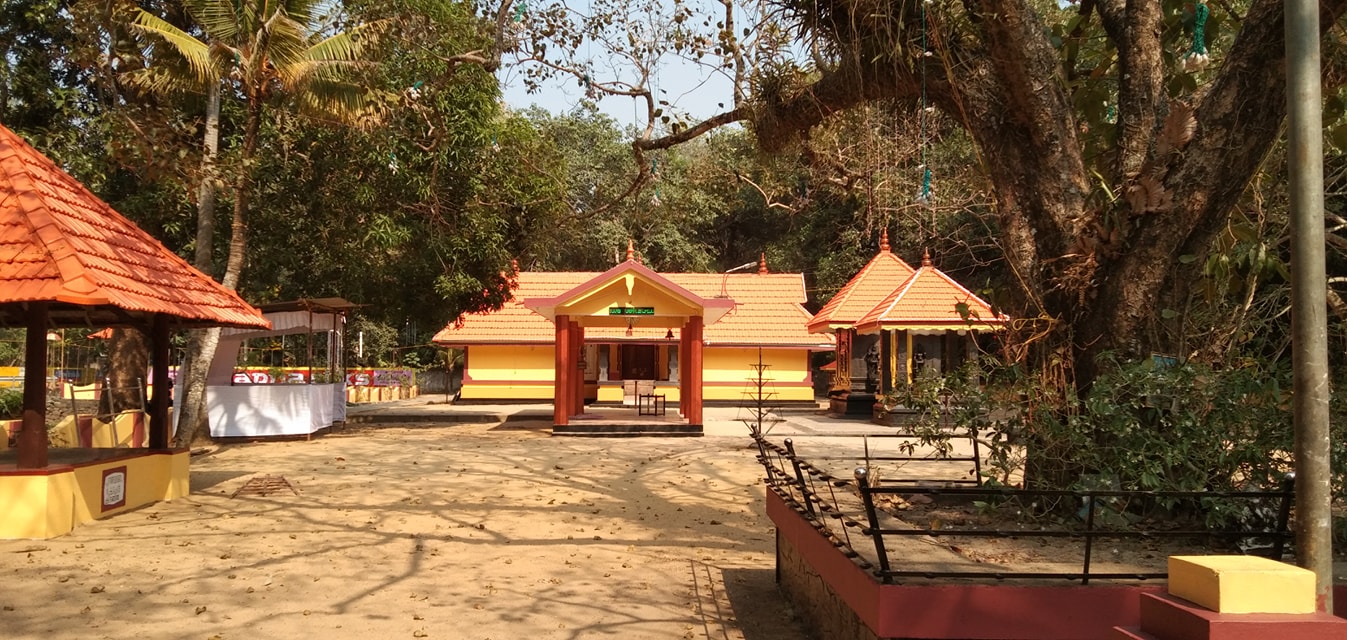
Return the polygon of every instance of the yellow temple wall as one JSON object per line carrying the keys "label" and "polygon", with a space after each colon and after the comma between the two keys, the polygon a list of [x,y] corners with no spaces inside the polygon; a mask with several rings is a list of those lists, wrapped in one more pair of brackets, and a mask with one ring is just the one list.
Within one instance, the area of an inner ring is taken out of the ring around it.
{"label": "yellow temple wall", "polygon": [[[44,471],[38,474],[11,472],[0,474],[0,539],[44,539],[63,535],[79,525],[159,501],[181,497],[189,494],[189,451],[154,452]],[[104,510],[103,505],[104,472],[125,467],[124,504]]]}
{"label": "yellow temple wall", "polygon": [[[474,345],[469,347],[464,382],[459,398],[470,400],[526,400],[550,402],[553,398],[554,354],[551,346]],[[758,361],[758,349],[754,347],[708,347],[703,354],[704,400],[739,402],[745,400],[746,381],[755,374],[753,367]],[[762,349],[762,361],[768,365],[765,376],[771,379],[776,401],[814,401],[814,394],[809,375],[809,352],[804,349]],[[594,385],[590,382],[587,397],[606,403],[622,402],[622,382],[615,380]],[[656,388],[671,404],[680,401],[676,382],[659,382]]]}
{"label": "yellow temple wall", "polygon": [[[755,347],[720,347],[705,349],[704,354],[704,400],[741,402],[747,399],[746,394],[755,388],[749,386],[749,379],[756,379],[757,374],[755,368],[759,361],[759,350]],[[809,371],[809,351],[802,349],[765,349],[761,351],[762,364],[767,365],[764,369],[763,378],[769,381],[766,391],[775,393],[771,401],[814,401],[814,394]]]}
{"label": "yellow temple wall", "polygon": [[553,398],[553,380],[555,372],[555,355],[553,346],[529,345],[476,345],[468,347],[464,381],[460,394],[460,399],[475,400],[544,400],[550,402]]}

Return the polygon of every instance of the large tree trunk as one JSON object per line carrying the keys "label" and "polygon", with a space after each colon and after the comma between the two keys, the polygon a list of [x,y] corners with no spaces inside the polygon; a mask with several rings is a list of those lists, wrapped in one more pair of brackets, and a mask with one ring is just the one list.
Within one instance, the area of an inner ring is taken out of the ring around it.
{"label": "large tree trunk", "polygon": [[139,411],[147,408],[147,397],[145,393],[149,363],[148,343],[145,334],[137,328],[120,328],[114,328],[108,342],[108,372],[99,400],[98,413],[105,416],[125,411]]}
{"label": "large tree trunk", "polygon": [[[1074,103],[1069,79],[1076,73],[1049,39],[1050,31],[1024,0],[984,0],[934,9],[927,23],[902,17],[920,15],[919,1],[906,3],[884,22],[853,0],[819,0],[814,27],[831,34],[842,48],[837,68],[824,73],[806,91],[767,100],[753,124],[763,147],[780,149],[787,134],[806,131],[829,114],[880,97],[926,100],[968,128],[994,188],[1005,259],[1020,284],[1019,318],[1033,320],[1035,337],[1026,352],[1063,385],[1063,393],[1089,393],[1098,354],[1109,350],[1135,356],[1162,347],[1155,331],[1166,289],[1183,289],[1181,280],[1197,274],[1183,267],[1181,255],[1204,256],[1276,139],[1286,112],[1282,3],[1278,0],[1254,0],[1217,72],[1197,77],[1203,84],[1182,103],[1168,97],[1161,39],[1164,18],[1157,0],[1082,0],[1082,22],[1097,16],[1117,56],[1116,141],[1104,162],[1087,163],[1080,131],[1105,124],[1085,121]],[[1320,21],[1325,32],[1342,16],[1347,0],[1322,0]],[[1069,461],[1042,460],[1030,470],[1069,480]],[[1029,442],[1037,452],[1050,451],[1052,442]],[[915,42],[930,43],[935,55],[928,56]],[[885,43],[891,51],[875,52],[875,42]]]}
{"label": "large tree trunk", "polygon": [[[1085,161],[1080,133],[1085,126],[1065,80],[1074,74],[1049,38],[1050,31],[1024,0],[990,0],[962,5],[967,20],[952,19],[955,8],[932,10],[923,36],[917,2],[909,3],[880,26],[866,8],[846,0],[821,3],[816,26],[842,41],[837,65],[804,91],[766,101],[753,123],[761,144],[769,150],[782,148],[788,134],[806,131],[832,113],[878,98],[925,99],[969,129],[994,187],[1006,261],[1021,284],[1019,318],[1039,319],[1038,330],[1045,338],[1035,351],[1042,359],[1063,358],[1079,391],[1089,389],[1095,357],[1106,349],[1138,355],[1158,346],[1151,325],[1160,314],[1161,293],[1192,272],[1179,271],[1181,255],[1203,256],[1276,139],[1285,113],[1283,10],[1279,0],[1254,0],[1220,69],[1186,103],[1172,102],[1164,89],[1170,71],[1163,64],[1161,5],[1153,0],[1086,0],[1079,5],[1083,21],[1097,17],[1117,53],[1116,142],[1102,176]],[[1324,0],[1322,22],[1325,31],[1341,17],[1347,0]],[[927,40],[938,55],[926,57],[914,43]]]}

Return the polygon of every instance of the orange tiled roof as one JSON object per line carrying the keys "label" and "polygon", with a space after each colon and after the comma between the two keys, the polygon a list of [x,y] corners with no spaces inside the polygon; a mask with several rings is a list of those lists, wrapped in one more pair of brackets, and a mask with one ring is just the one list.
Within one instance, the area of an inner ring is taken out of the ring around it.
{"label": "orange tiled roof", "polygon": [[[663,277],[701,297],[716,298],[727,296],[736,302],[734,309],[720,320],[707,326],[704,334],[707,346],[746,346],[801,347],[822,350],[833,349],[832,336],[810,335],[805,328],[810,316],[802,305],[806,298],[802,274],[729,274],[663,273]],[[513,298],[498,311],[464,316],[460,325],[450,324],[434,337],[435,342],[448,345],[505,344],[551,344],[555,338],[555,328],[551,322],[523,306],[520,300],[556,296],[596,277],[597,272],[524,272],[519,274]],[[664,340],[669,328],[641,326],[639,319],[629,336],[624,328],[588,327],[585,331],[586,340],[644,342]],[[676,338],[680,332],[676,327],[672,332]]]}
{"label": "orange tiled roof", "polygon": [[53,324],[123,325],[138,315],[161,313],[180,319],[174,324],[202,326],[223,325],[269,327],[259,311],[193,267],[114,210],[9,129],[0,124],[0,319],[9,325],[22,323],[21,302],[50,301]]}
{"label": "orange tiled roof", "polygon": [[[713,324],[734,308],[734,302],[730,299],[717,296],[704,296],[689,290],[676,282],[629,257],[627,260],[602,273],[581,282],[571,289],[558,295],[533,298],[521,298],[522,303],[531,310],[542,315],[550,321],[556,316],[555,310],[557,306],[570,302],[566,297],[585,296],[594,289],[620,275],[634,276],[638,275],[689,305],[702,307],[705,323]],[[633,250],[629,247],[629,255]]]}
{"label": "orange tiled roof", "polygon": [[856,331],[869,332],[881,329],[962,328],[985,330],[1002,328],[1009,318],[1003,314],[997,314],[987,303],[932,265],[929,255],[924,255],[921,267],[900,287],[892,292],[856,323]]}
{"label": "orange tiled roof", "polygon": [[851,328],[877,304],[910,278],[914,272],[913,268],[889,250],[887,230],[881,236],[880,252],[868,263],[820,309],[808,326],[810,333],[828,333],[840,328]]}

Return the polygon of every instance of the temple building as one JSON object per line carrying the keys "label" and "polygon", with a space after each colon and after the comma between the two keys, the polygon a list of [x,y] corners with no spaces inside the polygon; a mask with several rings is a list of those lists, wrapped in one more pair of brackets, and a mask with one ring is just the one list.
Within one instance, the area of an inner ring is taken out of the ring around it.
{"label": "temple building", "polygon": [[809,353],[834,349],[831,335],[812,335],[805,329],[811,316],[803,306],[806,296],[803,274],[770,273],[762,258],[755,273],[658,273],[640,263],[629,244],[626,260],[606,272],[516,272],[513,299],[495,312],[468,315],[437,333],[434,343],[466,349],[460,402],[557,402],[558,426],[582,412],[585,403],[636,404],[641,396],[659,395],[699,429],[702,402],[741,403],[760,362],[770,380],[775,403],[815,402]]}
{"label": "temple building", "polygon": [[907,385],[924,369],[940,374],[960,367],[969,355],[976,332],[1001,330],[1010,318],[993,310],[987,303],[934,266],[928,254],[924,255],[920,268],[915,269],[891,252],[886,229],[881,236],[880,251],[808,323],[809,332],[834,334],[837,346],[837,358],[833,384],[829,392],[831,410],[840,413],[870,413],[877,397]]}

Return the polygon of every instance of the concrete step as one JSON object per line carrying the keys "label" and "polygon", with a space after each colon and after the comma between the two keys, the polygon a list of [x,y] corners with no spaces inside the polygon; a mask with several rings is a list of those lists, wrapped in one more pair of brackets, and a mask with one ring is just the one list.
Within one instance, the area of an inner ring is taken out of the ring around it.
{"label": "concrete step", "polygon": [[1225,614],[1213,612],[1186,600],[1166,594],[1145,594],[1141,596],[1140,617],[1140,629],[1161,640],[1347,640],[1347,620],[1324,612],[1309,614],[1265,614],[1259,613]]}

